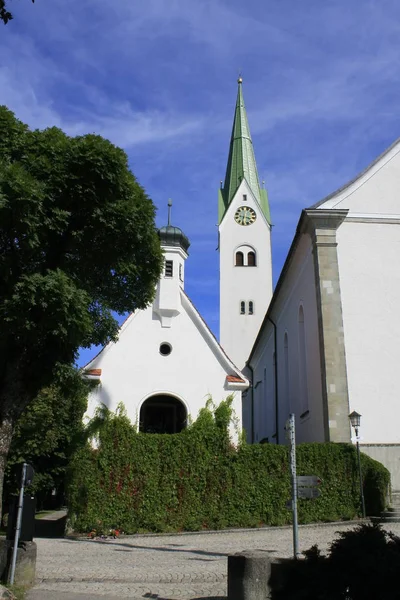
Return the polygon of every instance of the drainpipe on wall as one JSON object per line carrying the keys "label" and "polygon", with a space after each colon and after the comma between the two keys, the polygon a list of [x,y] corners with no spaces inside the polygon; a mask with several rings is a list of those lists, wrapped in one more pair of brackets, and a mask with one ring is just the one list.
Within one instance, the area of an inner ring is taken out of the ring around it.
{"label": "drainpipe on wall", "polygon": [[248,367],[251,372],[251,442],[253,445],[254,441],[254,392],[255,388],[254,383],[254,375],[253,368],[249,365],[251,364],[247,364]]}
{"label": "drainpipe on wall", "polygon": [[272,324],[274,328],[274,344],[275,362],[274,366],[275,390],[275,415],[276,437],[276,444],[279,444],[279,426],[278,403],[278,364],[277,341],[277,327],[274,321],[268,315],[268,319]]}

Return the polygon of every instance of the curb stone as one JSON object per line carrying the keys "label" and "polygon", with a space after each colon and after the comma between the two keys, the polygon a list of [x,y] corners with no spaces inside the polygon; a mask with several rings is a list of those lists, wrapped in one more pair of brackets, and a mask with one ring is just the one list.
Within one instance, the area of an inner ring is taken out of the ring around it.
{"label": "curb stone", "polygon": [[[292,525],[269,526],[250,528],[235,528],[215,530],[186,531],[178,532],[152,533],[119,534],[118,539],[146,538],[159,537],[187,536],[202,535],[235,534],[250,532],[283,530],[292,529]],[[348,520],[329,522],[322,522],[299,524],[300,529],[305,528],[316,527],[314,528],[347,525],[357,525],[371,522],[368,516],[366,519]],[[65,539],[84,541],[99,541],[99,538],[89,538],[83,535],[66,535]],[[104,542],[113,539],[112,537],[104,539]]]}

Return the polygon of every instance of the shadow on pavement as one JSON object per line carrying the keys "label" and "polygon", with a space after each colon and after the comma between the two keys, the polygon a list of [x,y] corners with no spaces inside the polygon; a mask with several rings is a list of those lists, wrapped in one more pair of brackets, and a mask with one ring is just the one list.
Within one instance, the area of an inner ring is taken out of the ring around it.
{"label": "shadow on pavement", "polygon": [[[33,589],[28,592],[27,600],[115,600],[118,596],[107,596],[95,594],[87,594],[63,592],[47,591],[39,589]],[[190,600],[227,600],[227,596],[208,596],[204,597],[195,597]],[[170,600],[166,597],[155,594],[146,594],[141,597],[151,600]]]}
{"label": "shadow on pavement", "polygon": [[148,550],[171,553],[186,553],[204,555],[208,556],[223,557],[227,557],[229,554],[229,552],[223,553],[216,551],[207,551],[188,548],[173,548],[150,546],[146,546],[135,544],[111,541],[109,540],[89,540],[75,539],[72,541],[81,542],[85,542],[90,541],[91,543],[112,546],[117,546],[132,550],[137,549],[144,550]]}
{"label": "shadow on pavement", "polygon": [[[207,556],[214,557],[227,557],[231,554],[229,552],[207,551],[193,548],[183,548],[167,547],[147,546],[111,540],[100,540],[94,539],[90,540],[73,538],[68,538],[68,541],[79,542],[86,542],[90,541],[92,543],[119,547],[113,549],[116,551],[124,551],[128,552],[136,549],[156,551],[170,553],[184,553]],[[263,548],[262,550],[271,553],[276,553],[276,550]],[[175,546],[175,544],[169,544],[169,546]],[[169,600],[167,599],[159,599],[162,600]]]}
{"label": "shadow on pavement", "polygon": [[[228,600],[228,596],[208,596],[204,597],[196,597],[190,599],[192,600]],[[160,596],[156,594],[146,593],[141,597],[146,598],[152,600],[169,600],[168,598],[164,596]]]}

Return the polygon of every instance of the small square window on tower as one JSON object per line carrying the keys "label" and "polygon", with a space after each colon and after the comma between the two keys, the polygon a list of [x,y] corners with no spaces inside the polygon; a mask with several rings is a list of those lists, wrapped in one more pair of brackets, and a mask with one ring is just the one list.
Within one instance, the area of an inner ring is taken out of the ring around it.
{"label": "small square window on tower", "polygon": [[165,263],[165,277],[173,277],[173,261],[171,260],[166,260]]}
{"label": "small square window on tower", "polygon": [[247,200],[247,194],[243,194],[243,201],[246,202]]}

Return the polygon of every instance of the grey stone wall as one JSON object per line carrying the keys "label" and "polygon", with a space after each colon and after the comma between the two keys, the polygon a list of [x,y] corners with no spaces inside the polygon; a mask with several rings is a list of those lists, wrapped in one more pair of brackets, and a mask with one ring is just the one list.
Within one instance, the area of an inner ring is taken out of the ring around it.
{"label": "grey stone wall", "polygon": [[305,211],[307,229],[312,238],[317,301],[321,363],[321,371],[324,409],[324,428],[326,441],[337,442],[350,442],[349,405],[345,349],[340,284],[337,251],[336,231],[345,218],[348,211],[336,210],[309,209]]}
{"label": "grey stone wall", "polygon": [[400,491],[400,444],[360,444],[360,450],[367,455],[383,464],[389,471],[391,475],[391,481],[392,491]]}
{"label": "grey stone wall", "polygon": [[[18,548],[15,575],[14,583],[19,586],[28,587],[33,585],[35,580],[36,561],[37,553],[37,547],[35,542],[25,542]],[[9,578],[9,569],[12,557],[13,541],[9,541],[4,538],[0,538],[0,579],[7,582]]]}

